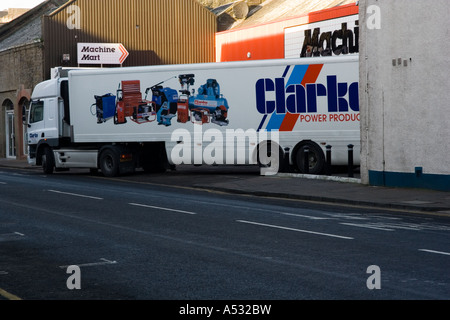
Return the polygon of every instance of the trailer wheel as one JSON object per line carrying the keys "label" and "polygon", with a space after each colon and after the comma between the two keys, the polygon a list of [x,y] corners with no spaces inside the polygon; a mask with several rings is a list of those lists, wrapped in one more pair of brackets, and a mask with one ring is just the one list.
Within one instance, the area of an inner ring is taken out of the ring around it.
{"label": "trailer wheel", "polygon": [[119,158],[118,153],[111,149],[105,149],[101,154],[99,160],[100,168],[104,176],[109,177],[113,177],[118,175],[119,171]]}
{"label": "trailer wheel", "polygon": [[55,166],[55,163],[54,156],[50,148],[46,147],[43,152],[41,160],[42,164],[43,172],[46,174],[52,174]]}
{"label": "trailer wheel", "polygon": [[311,174],[319,174],[323,172],[325,163],[325,156],[321,148],[316,143],[312,142],[308,142],[301,145],[297,150],[295,159],[297,168],[300,172],[305,173],[305,164],[304,166],[305,158],[305,149],[307,148],[309,149],[308,156],[308,164],[309,162],[308,173]]}

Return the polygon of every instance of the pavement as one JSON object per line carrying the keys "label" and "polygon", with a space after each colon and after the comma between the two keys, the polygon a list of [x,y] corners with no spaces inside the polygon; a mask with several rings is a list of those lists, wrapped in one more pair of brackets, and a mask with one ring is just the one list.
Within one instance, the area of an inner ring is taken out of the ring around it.
{"label": "pavement", "polygon": [[[450,192],[425,189],[378,187],[361,184],[358,174],[351,178],[342,173],[330,176],[307,175],[291,173],[280,173],[273,176],[263,176],[256,174],[244,174],[228,175],[223,179],[217,179],[199,180],[191,185],[192,187],[231,193],[246,194],[258,196],[303,200],[351,205],[364,206],[438,214],[450,217]],[[23,169],[40,170],[40,168],[32,167],[24,160],[0,159],[0,167],[6,167]],[[207,171],[212,174],[215,167]],[[153,177],[151,182],[156,183]]]}

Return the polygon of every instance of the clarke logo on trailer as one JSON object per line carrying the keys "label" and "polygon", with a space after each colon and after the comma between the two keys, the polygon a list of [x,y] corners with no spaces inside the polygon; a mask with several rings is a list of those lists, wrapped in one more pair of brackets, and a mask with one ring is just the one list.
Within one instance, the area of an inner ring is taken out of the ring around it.
{"label": "clarke logo on trailer", "polygon": [[[326,80],[326,84],[320,83],[315,83],[323,67],[323,63],[313,65],[298,65],[293,67],[290,77],[286,79],[291,65],[286,68],[282,77],[274,79],[267,78],[257,80],[255,85],[256,95],[256,107],[258,112],[264,115],[258,130],[262,129],[269,115],[271,115],[269,120],[265,128],[267,130],[292,131],[297,121],[306,122],[332,122],[359,121],[359,101],[358,82],[349,83],[345,82],[339,82],[337,75],[327,75]],[[318,99],[321,97],[327,101],[327,110],[318,110]]]}

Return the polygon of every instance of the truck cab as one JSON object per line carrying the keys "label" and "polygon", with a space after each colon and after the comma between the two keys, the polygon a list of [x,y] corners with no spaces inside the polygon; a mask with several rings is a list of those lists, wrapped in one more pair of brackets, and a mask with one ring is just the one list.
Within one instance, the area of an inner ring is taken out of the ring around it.
{"label": "truck cab", "polygon": [[54,148],[60,147],[64,139],[70,139],[70,133],[68,119],[64,117],[65,113],[65,105],[68,104],[67,78],[57,78],[39,83],[35,88],[31,97],[30,109],[28,117],[27,140],[29,150],[28,155],[28,163],[32,165],[45,165],[49,159],[49,154],[46,155],[46,148],[50,151]]}
{"label": "truck cab", "polygon": [[148,167],[152,170],[163,170],[160,162],[154,163],[155,153],[159,157],[161,143],[147,143],[133,142],[121,143],[100,141],[88,143],[84,142],[78,143],[74,140],[73,127],[71,120],[70,105],[72,104],[76,107],[77,100],[70,102],[69,95],[69,77],[62,77],[58,74],[55,78],[40,83],[33,89],[28,117],[27,132],[28,154],[27,160],[30,165],[43,167],[43,173],[50,174],[55,170],[62,171],[72,168],[87,168],[94,172],[100,169],[105,176],[114,176],[121,173],[133,172],[136,166],[142,164],[143,159],[150,158],[143,167]]}

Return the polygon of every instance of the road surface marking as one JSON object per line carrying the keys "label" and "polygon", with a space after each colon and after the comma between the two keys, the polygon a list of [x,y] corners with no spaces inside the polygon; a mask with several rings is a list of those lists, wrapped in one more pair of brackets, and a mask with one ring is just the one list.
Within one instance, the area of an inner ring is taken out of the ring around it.
{"label": "road surface marking", "polygon": [[348,223],[341,223],[339,224],[352,226],[359,227],[368,228],[373,229],[387,231],[394,231],[394,229],[392,229],[384,228],[368,224],[364,224]]}
{"label": "road surface marking", "polygon": [[417,250],[427,252],[440,254],[445,255],[450,255],[450,252],[445,252],[432,250],[426,249],[419,249]]}
{"label": "road surface marking", "polygon": [[[111,261],[103,258],[99,259],[103,261],[99,262],[97,262],[81,264],[74,264],[79,267],[95,266],[102,265],[115,264],[118,262],[116,261]],[[66,266],[59,266],[60,268],[65,269],[70,266],[68,265],[64,265]]]}
{"label": "road surface marking", "polygon": [[279,214],[284,215],[293,216],[298,217],[305,218],[313,220],[328,220],[332,218],[321,217],[311,216],[297,214],[291,213],[282,212],[278,212]]}
{"label": "road surface marking", "polygon": [[65,192],[54,190],[47,190],[50,192],[61,194],[69,195],[74,196],[93,199],[99,200],[103,200],[103,198],[91,196],[79,194],[73,193]]}
{"label": "road surface marking", "polygon": [[22,299],[4,290],[0,288],[0,296],[1,296],[9,300],[22,300]]}
{"label": "road surface marking", "polygon": [[270,209],[256,208],[255,207],[243,206],[227,204],[215,203],[208,201],[193,200],[189,200],[189,201],[204,204],[213,204],[216,206],[222,206],[234,208],[237,208],[241,210],[246,210],[259,211],[273,213],[298,217],[305,218],[313,220],[328,220],[332,218],[324,217],[320,217],[307,215],[303,215],[292,213],[278,211]]}
{"label": "road surface marking", "polygon": [[355,239],[351,237],[349,237],[343,236],[318,232],[306,230],[298,229],[287,227],[280,226],[267,224],[249,221],[243,220],[235,220],[238,222],[263,226],[281,229],[306,233],[314,234],[319,235],[344,239]]}
{"label": "road surface marking", "polygon": [[175,212],[184,213],[193,215],[198,214],[193,212],[187,211],[174,209],[161,207],[155,206],[146,205],[142,204],[133,203],[129,203],[129,205],[143,207],[155,209],[170,211]]}
{"label": "road surface marking", "polygon": [[13,232],[15,233],[1,234],[0,235],[0,242],[3,241],[11,241],[18,240],[25,236],[24,234],[17,232]]}

